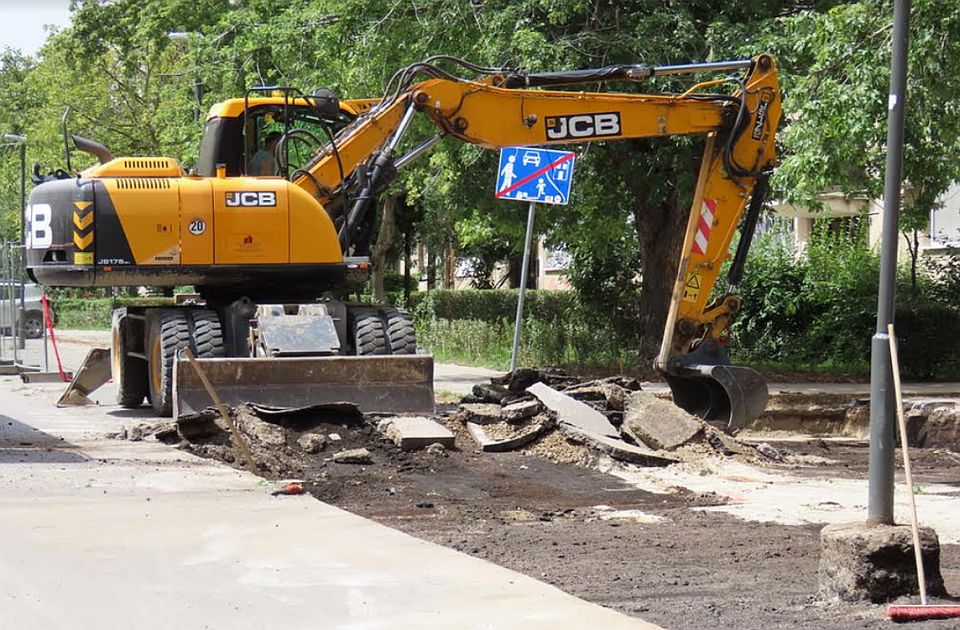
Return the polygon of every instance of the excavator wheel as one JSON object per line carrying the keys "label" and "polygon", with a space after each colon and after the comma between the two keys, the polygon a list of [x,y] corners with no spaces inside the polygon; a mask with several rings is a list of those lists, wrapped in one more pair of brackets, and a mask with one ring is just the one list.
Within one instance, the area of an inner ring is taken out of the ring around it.
{"label": "excavator wheel", "polygon": [[394,307],[386,307],[379,309],[385,330],[387,344],[392,355],[417,354],[417,346],[413,318],[407,310]]}
{"label": "excavator wheel", "polygon": [[190,330],[187,313],[183,310],[173,309],[169,310],[161,310],[148,319],[147,352],[149,371],[149,391],[151,404],[158,416],[168,416],[172,415],[173,393],[173,379],[175,358],[180,350],[190,346]]}
{"label": "excavator wheel", "polygon": [[111,331],[112,329],[111,368],[113,381],[117,384],[117,401],[123,408],[135,408],[140,407],[149,392],[147,369],[147,364],[143,359],[129,355],[131,335],[129,329],[131,323],[126,316],[126,309],[118,309],[113,312]]}
{"label": "excavator wheel", "polygon": [[369,307],[349,307],[348,312],[348,337],[356,356],[382,355],[389,354],[389,348],[382,319],[376,309]]}
{"label": "excavator wheel", "polygon": [[220,319],[215,311],[208,309],[195,309],[190,311],[190,320],[193,328],[192,343],[197,358],[217,358],[225,356],[225,349]]}

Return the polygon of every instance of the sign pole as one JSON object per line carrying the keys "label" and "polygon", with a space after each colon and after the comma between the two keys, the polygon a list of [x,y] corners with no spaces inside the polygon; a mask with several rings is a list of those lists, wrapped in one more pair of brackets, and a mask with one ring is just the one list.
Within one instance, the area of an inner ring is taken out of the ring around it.
{"label": "sign pole", "polygon": [[518,298],[513,341],[510,365],[510,372],[516,370],[519,351],[523,313],[524,299],[529,269],[529,263],[532,245],[532,237],[535,218],[535,210],[536,204],[530,201],[528,209],[528,214],[525,238],[525,242]]}

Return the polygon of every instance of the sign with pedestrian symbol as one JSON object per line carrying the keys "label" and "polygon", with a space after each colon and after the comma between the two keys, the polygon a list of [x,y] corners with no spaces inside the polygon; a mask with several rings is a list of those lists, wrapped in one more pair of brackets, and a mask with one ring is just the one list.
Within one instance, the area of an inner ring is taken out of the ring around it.
{"label": "sign with pedestrian symbol", "polygon": [[569,199],[575,154],[571,152],[525,147],[501,148],[495,197],[499,199],[509,199],[521,201],[561,205],[566,205]]}

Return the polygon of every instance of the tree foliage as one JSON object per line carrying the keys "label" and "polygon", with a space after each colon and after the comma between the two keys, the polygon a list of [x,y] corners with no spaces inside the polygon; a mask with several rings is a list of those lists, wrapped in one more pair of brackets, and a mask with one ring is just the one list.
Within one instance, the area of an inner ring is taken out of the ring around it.
{"label": "tree foliage", "polygon": [[[891,20],[888,3],[877,0],[746,0],[741,2],[649,0],[485,0],[480,2],[377,0],[119,0],[75,0],[72,25],[51,36],[36,59],[7,50],[0,59],[0,85],[9,96],[0,110],[2,129],[30,136],[30,160],[63,167],[60,119],[69,104],[71,130],[106,144],[116,154],[171,155],[190,165],[195,160],[203,123],[194,119],[196,82],[201,85],[201,111],[254,85],[291,85],[307,91],[324,85],[347,97],[380,96],[394,70],[436,53],[452,54],[488,66],[508,66],[533,71],[575,69],[619,63],[676,63],[772,53],[779,59],[786,98],[781,145],[782,162],[775,179],[777,193],[788,201],[815,205],[818,192],[832,189],[878,196],[882,187]],[[658,340],[702,144],[692,139],[658,139],[581,146],[571,206],[542,208],[537,229],[572,254],[570,278],[586,303]],[[950,2],[913,0],[905,175],[910,185],[904,227],[921,226],[940,195],[960,175],[955,155],[960,147],[960,14]],[[400,177],[394,188],[421,211],[417,239],[437,251],[445,247],[488,262],[495,257],[516,258],[522,249],[524,207],[491,199],[497,157],[491,152],[447,140]],[[585,89],[665,91],[684,90],[690,78],[659,78],[641,86],[589,86]],[[0,201],[5,209],[16,207],[10,155],[0,152]],[[12,214],[5,210],[2,234],[11,235]],[[426,136],[433,131],[421,121],[412,135]],[[169,32],[188,32],[186,41],[170,39]]]}

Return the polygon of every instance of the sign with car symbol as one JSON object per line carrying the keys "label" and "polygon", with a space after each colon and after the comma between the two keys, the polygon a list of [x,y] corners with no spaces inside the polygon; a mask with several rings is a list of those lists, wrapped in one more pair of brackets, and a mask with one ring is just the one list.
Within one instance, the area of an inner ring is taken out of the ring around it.
{"label": "sign with car symbol", "polygon": [[501,148],[495,197],[505,199],[559,205],[566,205],[569,201],[575,153],[571,152],[527,147]]}

